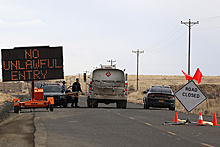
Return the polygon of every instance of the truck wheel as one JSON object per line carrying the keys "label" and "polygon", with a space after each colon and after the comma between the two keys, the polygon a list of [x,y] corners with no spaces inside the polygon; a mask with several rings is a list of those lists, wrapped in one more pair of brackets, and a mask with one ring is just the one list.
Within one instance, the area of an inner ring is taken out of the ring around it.
{"label": "truck wheel", "polygon": [[126,100],[124,101],[117,101],[116,103],[116,107],[119,108],[124,108],[124,110],[127,106],[127,101]]}
{"label": "truck wheel", "polygon": [[98,101],[97,100],[93,100],[92,104],[93,102],[93,108],[97,108],[98,106]]}
{"label": "truck wheel", "polygon": [[54,105],[52,104],[53,105],[49,105],[49,110],[52,111],[53,111]]}
{"label": "truck wheel", "polygon": [[20,108],[18,107],[20,106],[14,106],[14,113],[19,113]]}
{"label": "truck wheel", "polygon": [[87,107],[90,108],[92,107],[91,100],[87,99]]}

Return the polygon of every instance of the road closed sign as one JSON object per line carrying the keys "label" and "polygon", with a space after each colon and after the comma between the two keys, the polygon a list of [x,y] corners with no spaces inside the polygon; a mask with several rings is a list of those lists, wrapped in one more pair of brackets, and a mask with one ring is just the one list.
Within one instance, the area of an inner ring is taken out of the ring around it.
{"label": "road closed sign", "polygon": [[175,95],[176,97],[189,113],[191,111],[200,104],[207,99],[207,98],[198,87],[192,79],[191,81],[190,81],[184,86],[175,93]]}

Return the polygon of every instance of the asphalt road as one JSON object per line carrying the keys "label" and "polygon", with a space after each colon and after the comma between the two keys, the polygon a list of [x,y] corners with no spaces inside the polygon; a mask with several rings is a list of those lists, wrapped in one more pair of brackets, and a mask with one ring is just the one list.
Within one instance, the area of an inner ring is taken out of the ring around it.
{"label": "asphalt road", "polygon": [[[134,146],[161,146],[165,147],[176,146],[191,146],[195,147],[208,146],[210,147],[215,146],[220,146],[220,127],[204,126],[196,126],[195,124],[183,125],[162,125],[165,121],[174,121],[174,111],[170,111],[166,109],[161,109],[155,108],[148,110],[143,109],[143,106],[138,104],[128,103],[128,109],[119,109],[115,108],[115,104],[106,105],[100,103],[98,108],[86,108],[86,98],[81,97],[79,102],[80,108],[55,108],[53,112],[49,112],[44,109],[38,109],[30,113],[29,110],[24,110],[22,113],[14,115],[28,116],[28,122],[34,121],[34,134],[34,146],[46,146],[51,147],[62,146],[90,146],[95,147],[104,146],[108,147],[117,146],[127,146],[125,147]],[[190,114],[190,121],[198,121],[198,115]],[[180,119],[187,119],[189,115],[181,113],[178,113]],[[212,117],[203,117],[204,120],[208,121],[212,121]],[[4,128],[4,125],[0,125],[0,128]]]}

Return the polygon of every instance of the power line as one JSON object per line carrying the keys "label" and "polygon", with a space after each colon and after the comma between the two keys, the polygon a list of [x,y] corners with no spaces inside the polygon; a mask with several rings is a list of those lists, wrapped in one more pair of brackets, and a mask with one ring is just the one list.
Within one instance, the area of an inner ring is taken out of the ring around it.
{"label": "power line", "polygon": [[156,54],[160,52],[160,53],[168,49],[168,47],[173,45],[179,40],[184,37],[187,31],[186,31],[182,34],[180,35],[182,36],[180,36],[171,42],[167,44],[166,45],[156,49],[155,51],[157,52],[152,52],[151,55],[152,55]]}
{"label": "power line", "polygon": [[136,53],[137,55],[137,92],[138,90],[138,74],[139,60],[139,54],[144,53],[144,51],[139,51],[139,49],[136,50],[138,51],[132,51],[132,53]]}
{"label": "power line", "polygon": [[200,19],[200,21],[206,21],[215,20],[220,18],[220,16],[214,16],[216,17],[212,17]]}
{"label": "power line", "polygon": [[191,22],[190,18],[188,22],[185,22],[181,21],[181,24],[184,24],[189,27],[189,46],[188,59],[188,75],[190,75],[190,43],[191,31],[191,27],[196,24],[199,24],[199,21],[195,22]]}
{"label": "power line", "polygon": [[[178,33],[174,33],[177,32],[181,29],[180,26],[178,30],[176,30],[178,26],[179,25],[176,26],[166,35],[160,40],[151,46],[146,48],[147,49],[158,48],[156,47],[162,44],[168,40],[172,37],[177,34]],[[172,35],[173,33],[174,35]]]}

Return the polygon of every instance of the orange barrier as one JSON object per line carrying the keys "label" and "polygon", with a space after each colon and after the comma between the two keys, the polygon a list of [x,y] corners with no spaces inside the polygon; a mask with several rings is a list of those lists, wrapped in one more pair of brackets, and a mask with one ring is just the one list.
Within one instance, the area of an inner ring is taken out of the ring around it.
{"label": "orange barrier", "polygon": [[217,124],[216,112],[215,114],[214,112],[212,123],[213,123],[213,126],[220,126],[220,125]]}
{"label": "orange barrier", "polygon": [[200,111],[199,118],[197,125],[200,126],[205,126],[205,123],[204,125],[203,120],[202,113]]}
{"label": "orange barrier", "polygon": [[179,122],[178,117],[177,111],[176,113],[175,111],[174,123],[178,123]]}

